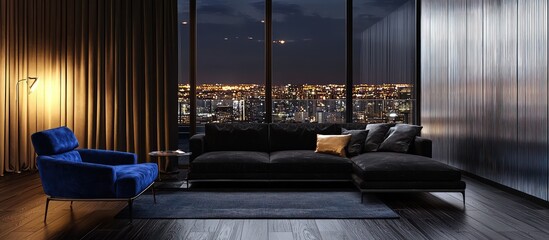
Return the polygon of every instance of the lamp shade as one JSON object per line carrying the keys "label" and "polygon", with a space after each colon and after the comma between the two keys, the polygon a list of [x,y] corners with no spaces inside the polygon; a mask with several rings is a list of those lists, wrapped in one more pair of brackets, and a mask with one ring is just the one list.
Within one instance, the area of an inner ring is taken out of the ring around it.
{"label": "lamp shade", "polygon": [[39,82],[39,78],[35,77],[29,77],[29,79],[34,79],[34,81],[30,86],[29,90],[29,94],[33,92],[36,88],[37,87]]}

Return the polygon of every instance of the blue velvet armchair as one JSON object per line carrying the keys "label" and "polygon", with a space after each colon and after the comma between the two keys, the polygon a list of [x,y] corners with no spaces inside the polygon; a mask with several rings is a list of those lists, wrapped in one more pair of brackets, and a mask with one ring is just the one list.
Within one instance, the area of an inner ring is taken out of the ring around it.
{"label": "blue velvet armchair", "polygon": [[158,168],[156,163],[145,163],[137,164],[137,158],[136,154],[124,152],[92,149],[75,149],[80,145],[73,132],[68,127],[60,127],[35,133],[31,136],[33,145],[37,154],[37,164],[44,192],[47,196],[44,221],[47,219],[48,205],[51,200],[66,201],[74,201],[127,201],[130,212],[130,221],[132,217],[132,202],[150,187],[156,204],[154,182],[158,175]]}

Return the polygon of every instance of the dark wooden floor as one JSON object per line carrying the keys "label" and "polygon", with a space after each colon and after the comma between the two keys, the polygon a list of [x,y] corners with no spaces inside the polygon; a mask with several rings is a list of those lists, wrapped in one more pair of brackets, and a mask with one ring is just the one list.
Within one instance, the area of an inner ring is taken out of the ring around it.
{"label": "dark wooden floor", "polygon": [[465,211],[463,208],[460,195],[455,193],[435,193],[391,194],[381,195],[382,199],[402,217],[395,220],[196,220],[192,219],[176,220],[134,220],[133,224],[128,224],[127,220],[113,218],[125,205],[124,203],[102,202],[75,202],[72,211],[68,202],[51,202],[47,225],[43,223],[45,199],[38,175],[34,173],[13,174],[0,178],[0,239],[199,239],[246,239],[261,240],[266,239],[396,239],[549,239],[549,208],[534,203],[518,196],[507,193],[469,178],[465,178],[468,185]]}

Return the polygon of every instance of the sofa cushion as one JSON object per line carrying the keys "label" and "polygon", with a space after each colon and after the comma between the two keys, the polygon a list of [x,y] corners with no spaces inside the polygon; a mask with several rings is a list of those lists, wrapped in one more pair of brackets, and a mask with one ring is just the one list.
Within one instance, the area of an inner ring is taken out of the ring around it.
{"label": "sofa cushion", "polygon": [[342,134],[346,135],[347,134],[351,135],[351,139],[347,145],[346,147],[346,151],[347,157],[353,157],[358,155],[362,153],[366,138],[367,138],[369,130],[348,130],[344,128],[342,128]]}
{"label": "sofa cushion", "polygon": [[346,157],[346,149],[347,145],[351,139],[351,134],[345,135],[325,135],[317,134],[317,144],[315,152],[320,153],[332,154],[337,156]]}
{"label": "sofa cushion", "polygon": [[456,181],[461,179],[461,175],[460,171],[452,167],[429,158],[417,155],[389,152],[370,152],[351,158],[353,165],[353,169],[354,173],[366,181]]}
{"label": "sofa cushion", "polygon": [[393,127],[388,131],[389,135],[385,139],[380,145],[378,151],[385,151],[405,153],[409,150],[411,143],[414,141],[415,137],[419,135],[423,127],[421,126],[406,124],[399,124]]}
{"label": "sofa cushion", "polygon": [[265,152],[243,151],[215,151],[213,152],[207,152],[194,159],[191,163],[191,172],[196,173],[265,173],[269,172],[269,155]]}
{"label": "sofa cushion", "polygon": [[153,182],[154,182],[158,175],[158,165],[154,163],[141,163],[143,164],[138,164],[120,165],[114,166],[116,177],[115,187],[116,189],[116,198],[127,198],[136,196]]}
{"label": "sofa cushion", "polygon": [[331,135],[337,135],[341,133],[341,127],[335,124],[325,124],[303,123],[298,124],[292,123],[278,123],[274,124],[270,124],[270,152],[289,150],[315,150],[316,146],[316,134]]}
{"label": "sofa cushion", "polygon": [[39,155],[51,155],[60,154],[71,151],[78,147],[79,143],[76,137],[72,131],[67,127],[63,126],[56,128],[50,129],[35,133],[31,135],[32,142],[36,152]]}
{"label": "sofa cushion", "polygon": [[315,150],[290,150],[286,151],[282,151],[272,152],[270,156],[271,172],[276,173],[346,173],[350,174],[352,171],[352,164],[349,159],[333,155],[313,152]]}
{"label": "sofa cushion", "polygon": [[268,130],[268,124],[250,123],[241,124],[237,123],[233,123],[229,124],[205,124],[205,146],[208,151],[249,151],[268,152],[269,147]]}
{"label": "sofa cushion", "polygon": [[370,152],[377,151],[377,148],[378,150],[380,144],[384,141],[386,135],[389,130],[394,124],[388,123],[379,123],[375,124],[368,124],[366,128],[369,132],[364,146],[363,152]]}

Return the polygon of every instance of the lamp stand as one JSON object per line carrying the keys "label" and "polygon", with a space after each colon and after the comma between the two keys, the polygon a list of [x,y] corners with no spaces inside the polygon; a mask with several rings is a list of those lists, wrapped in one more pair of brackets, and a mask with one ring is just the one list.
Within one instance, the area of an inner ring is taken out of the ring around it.
{"label": "lamp stand", "polygon": [[20,136],[20,128],[19,123],[20,125],[19,116],[19,107],[20,109],[19,102],[19,84],[23,82],[26,82],[28,86],[28,80],[30,79],[34,79],[34,81],[31,86],[30,91],[29,89],[28,94],[32,93],[33,90],[36,86],[38,82],[38,78],[36,77],[27,77],[26,79],[22,79],[17,81],[16,84],[16,112],[17,132],[17,152],[18,160],[14,170],[16,174],[17,173],[21,173],[19,164],[20,156],[20,140],[19,142]]}

